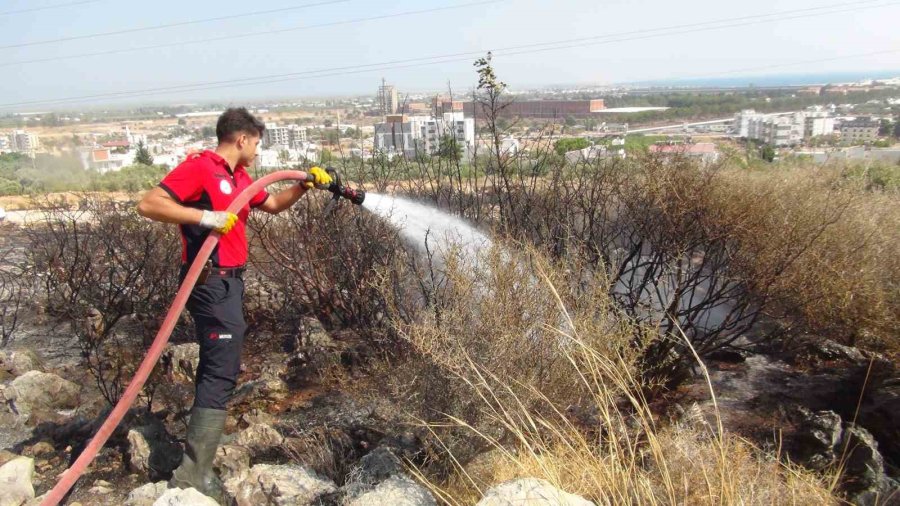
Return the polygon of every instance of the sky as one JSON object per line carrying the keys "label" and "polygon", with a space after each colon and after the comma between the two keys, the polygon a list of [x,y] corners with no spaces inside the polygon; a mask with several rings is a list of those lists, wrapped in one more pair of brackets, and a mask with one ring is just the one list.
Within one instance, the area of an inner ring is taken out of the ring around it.
{"label": "sky", "polygon": [[[407,93],[449,90],[464,94],[478,82],[472,62],[487,50],[495,50],[494,67],[499,77],[513,89],[569,84],[597,85],[618,83],[754,75],[900,70],[900,0],[810,0],[738,2],[727,0],[552,0],[395,0],[387,3],[368,0],[153,1],[115,0],[0,0],[0,111],[76,109],[89,105],[146,102],[185,103],[216,100],[234,105],[243,101],[296,97],[374,94],[382,78]],[[455,56],[423,62],[422,57]],[[70,102],[47,102],[96,95]]]}

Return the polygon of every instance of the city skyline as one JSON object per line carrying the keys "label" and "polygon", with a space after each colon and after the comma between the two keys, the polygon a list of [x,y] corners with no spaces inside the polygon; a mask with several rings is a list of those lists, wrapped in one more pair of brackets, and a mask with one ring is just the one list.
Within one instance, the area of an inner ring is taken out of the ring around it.
{"label": "city skyline", "polygon": [[[636,16],[633,7],[617,1],[601,6],[582,0],[565,0],[552,5],[528,0],[398,2],[386,8],[353,0],[338,0],[300,3],[276,2],[250,6],[233,1],[219,2],[215,11],[207,1],[181,5],[163,0],[152,10],[134,11],[108,1],[20,13],[8,13],[27,4],[17,1],[0,18],[8,25],[0,44],[4,51],[0,66],[8,70],[0,89],[4,111],[36,109],[68,109],[99,103],[243,101],[273,97],[370,95],[373,82],[385,75],[403,91],[470,89],[475,81],[472,63],[483,50],[498,49],[494,65],[503,80],[522,90],[562,83],[608,84],[736,75],[744,68],[757,75],[846,71],[888,74],[900,66],[900,35],[889,28],[900,8],[899,4],[867,1],[850,3],[797,2],[785,8],[772,1],[758,3],[751,8],[722,7],[706,0],[678,6],[649,1]],[[51,101],[93,95],[67,107]],[[198,41],[241,35],[238,40]],[[432,61],[422,59],[436,54],[443,57]],[[314,69],[326,69],[318,74],[303,74]],[[252,11],[254,16],[235,16]],[[633,19],[633,23],[610,22]]]}

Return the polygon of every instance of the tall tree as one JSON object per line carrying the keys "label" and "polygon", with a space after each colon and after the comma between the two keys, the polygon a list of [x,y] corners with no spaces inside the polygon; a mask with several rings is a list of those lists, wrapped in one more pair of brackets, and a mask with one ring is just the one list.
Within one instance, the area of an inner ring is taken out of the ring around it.
{"label": "tall tree", "polygon": [[145,145],[141,139],[138,143],[134,163],[142,165],[151,166],[153,165],[154,160],[148,149]]}

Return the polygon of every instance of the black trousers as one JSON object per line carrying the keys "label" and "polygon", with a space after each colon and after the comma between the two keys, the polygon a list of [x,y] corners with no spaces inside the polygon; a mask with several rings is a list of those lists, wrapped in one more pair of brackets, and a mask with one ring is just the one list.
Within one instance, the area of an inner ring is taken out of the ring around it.
{"label": "black trousers", "polygon": [[187,307],[194,321],[196,330],[196,338],[200,346],[199,363],[196,373],[194,407],[225,410],[227,403],[234,391],[240,369],[242,345],[247,327],[244,319],[242,305],[244,293],[244,284],[242,279],[235,277],[223,277],[209,276],[205,284],[196,285],[187,303]]}

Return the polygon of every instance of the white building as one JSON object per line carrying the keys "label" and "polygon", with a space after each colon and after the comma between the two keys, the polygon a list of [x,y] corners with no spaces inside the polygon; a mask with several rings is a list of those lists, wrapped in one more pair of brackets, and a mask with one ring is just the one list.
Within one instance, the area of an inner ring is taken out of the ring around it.
{"label": "white building", "polygon": [[735,115],[732,130],[737,137],[764,142],[774,146],[787,146],[799,144],[803,140],[818,136],[829,135],[834,131],[834,119],[827,109],[816,107],[803,112],[777,116],[758,113],[753,110],[745,110]]}
{"label": "white building", "polygon": [[462,112],[449,112],[444,114],[439,118],[427,117],[418,121],[420,132],[420,138],[423,142],[422,147],[430,154],[435,154],[440,150],[441,142],[448,137],[453,138],[459,146],[465,148],[474,143],[474,119],[470,118],[466,119]]}
{"label": "white building", "polygon": [[135,151],[127,151],[123,153],[118,153],[108,148],[95,148],[81,153],[82,161],[85,168],[95,170],[102,174],[109,172],[117,172],[124,167],[134,164]]}
{"label": "white building", "polygon": [[814,106],[807,109],[804,114],[805,118],[804,133],[804,138],[808,139],[819,136],[830,135],[834,133],[835,122],[830,112],[821,106]]}
{"label": "white building", "polygon": [[435,154],[439,152],[442,142],[449,137],[455,139],[458,145],[465,149],[473,145],[475,140],[474,129],[474,120],[470,118],[465,118],[462,112],[448,112],[438,118],[422,116],[390,115],[386,117],[386,121],[375,125],[374,141],[375,149],[384,152],[402,153],[407,156],[414,156],[418,153]]}
{"label": "white building", "polygon": [[270,148],[293,149],[299,149],[300,145],[307,141],[307,133],[306,128],[298,125],[293,125],[279,126],[275,123],[267,123],[263,136],[263,145]]}
{"label": "white building", "polygon": [[751,109],[747,110],[744,110],[736,114],[732,127],[734,132],[734,135],[740,138],[745,138],[750,139],[750,121],[757,121],[762,119],[766,116]]}
{"label": "white building", "polygon": [[40,139],[36,134],[28,132],[24,130],[14,130],[9,136],[9,149],[14,152],[24,153],[33,156],[35,152],[40,148]]}

